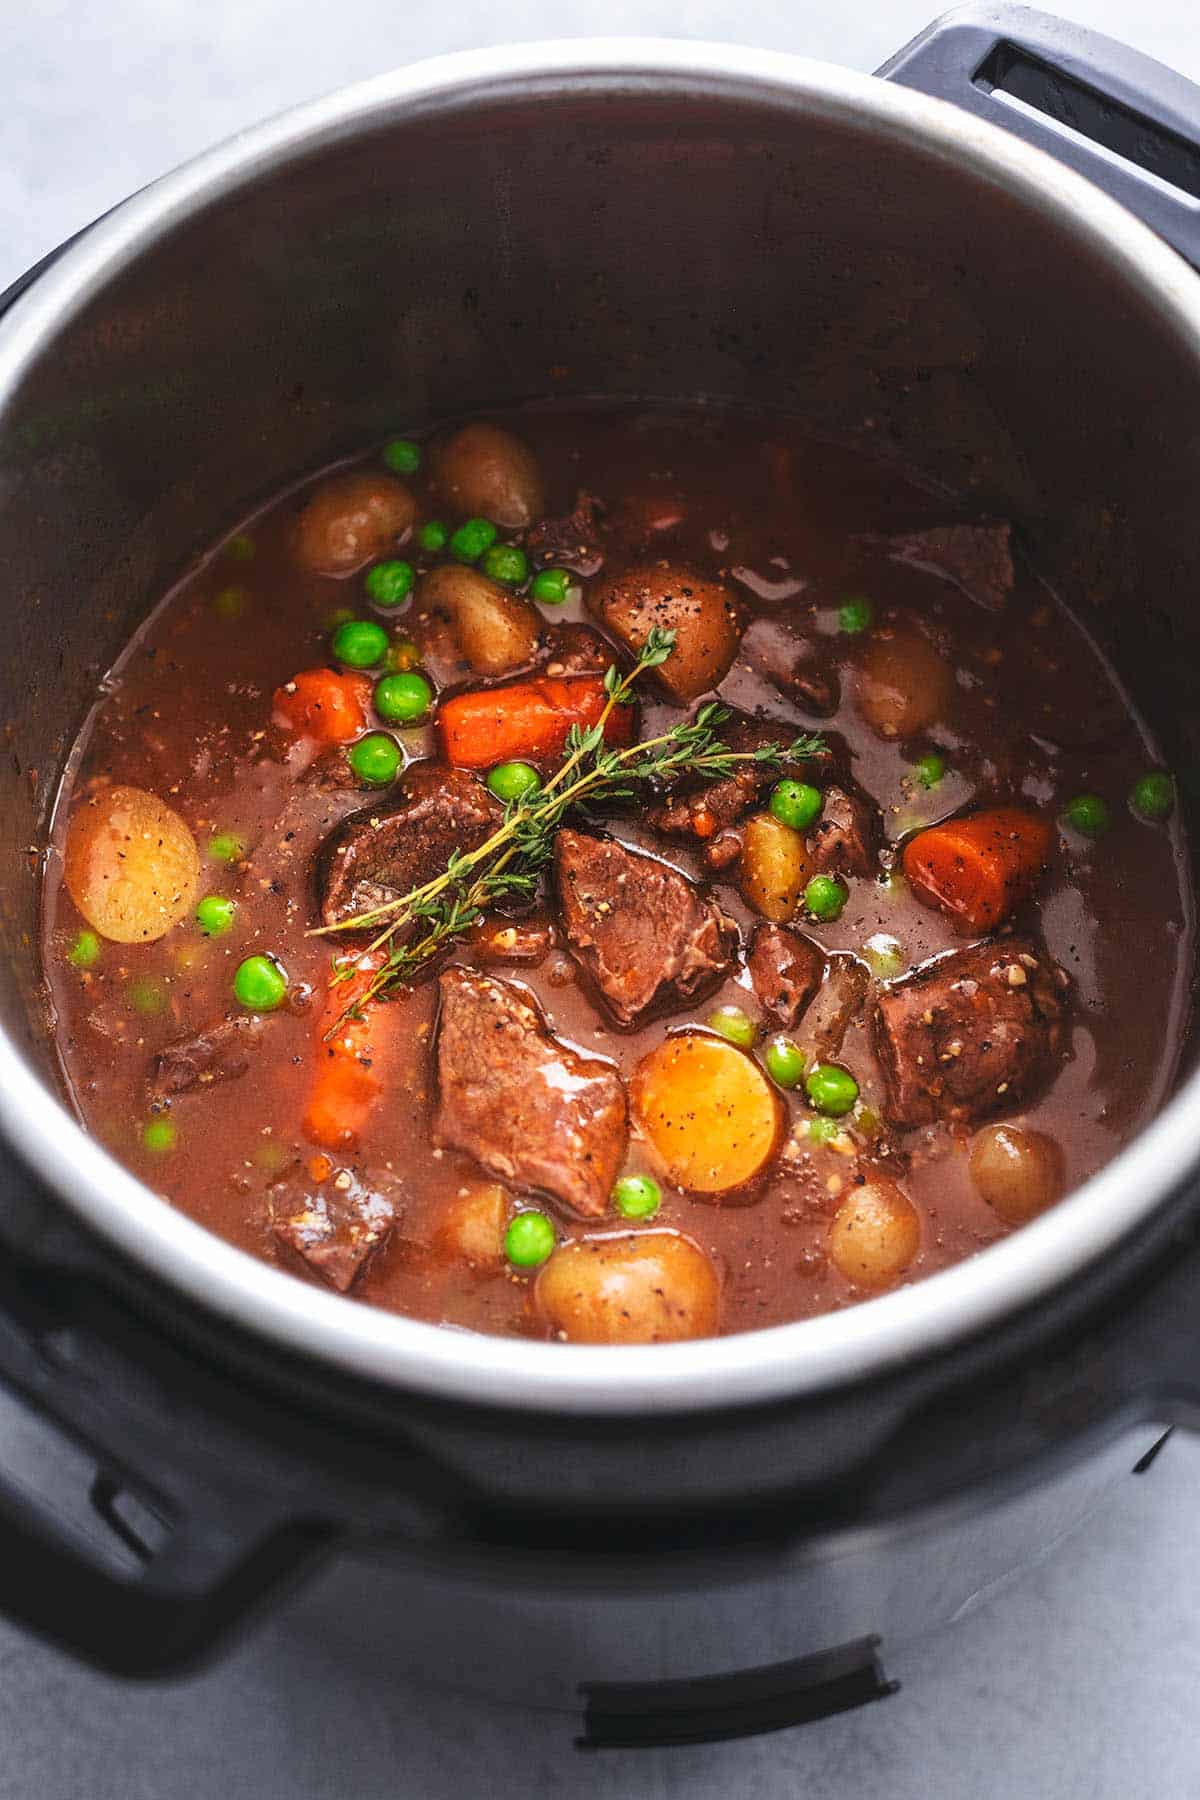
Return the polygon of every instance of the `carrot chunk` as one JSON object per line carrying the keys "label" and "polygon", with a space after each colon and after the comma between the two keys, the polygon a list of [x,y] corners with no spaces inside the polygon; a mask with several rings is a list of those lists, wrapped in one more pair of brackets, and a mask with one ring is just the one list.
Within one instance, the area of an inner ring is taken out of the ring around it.
{"label": "carrot chunk", "polygon": [[[514,758],[553,759],[562,754],[569,731],[576,724],[585,729],[598,723],[608,699],[601,677],[582,676],[558,678],[541,677],[483,690],[471,690],[442,701],[437,721],[445,759],[455,766],[482,770]],[[632,706],[616,706],[609,715],[605,729],[605,742],[624,745],[632,740],[637,710]]]}
{"label": "carrot chunk", "polygon": [[324,745],[336,745],[354,741],[367,727],[372,685],[364,675],[353,673],[340,673],[324,668],[305,670],[276,690],[273,697],[273,718],[275,723],[297,737],[304,736]]}
{"label": "carrot chunk", "polygon": [[303,1118],[303,1130],[309,1140],[327,1149],[354,1148],[385,1085],[399,1017],[398,1009],[385,1002],[365,1006],[360,1017],[344,1018],[332,1036],[328,1035],[347,1007],[363,994],[374,970],[367,966],[345,982],[331,982],[323,1011],[316,1028],[314,1075]]}
{"label": "carrot chunk", "polygon": [[918,899],[950,915],[964,932],[987,932],[998,926],[1032,891],[1044,867],[1051,840],[1051,825],[1039,815],[1017,807],[1001,807],[950,820],[919,833],[904,848],[901,867]]}

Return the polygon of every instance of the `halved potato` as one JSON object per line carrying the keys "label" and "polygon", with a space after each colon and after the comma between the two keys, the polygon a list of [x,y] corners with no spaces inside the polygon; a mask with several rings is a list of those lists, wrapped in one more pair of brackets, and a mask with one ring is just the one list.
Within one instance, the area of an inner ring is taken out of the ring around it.
{"label": "halved potato", "polygon": [[407,486],[389,475],[370,471],[354,470],[330,478],[309,497],[292,526],[292,551],[300,566],[316,574],[347,576],[387,551],[412,525],[416,517],[416,501]]}
{"label": "halved potato", "polygon": [[635,1124],[655,1151],[669,1180],[679,1187],[705,1194],[723,1193],[744,1186],[764,1168],[776,1151],[783,1124],[783,1110],[776,1092],[757,1064],[730,1042],[689,1031],[669,1038],[639,1061],[631,1082],[630,1097]]}
{"label": "halved potato", "polygon": [[79,912],[101,936],[119,943],[149,942],[162,937],[189,912],[194,903],[199,879],[199,854],[191,831],[179,814],[150,792],[129,786],[113,786],[96,789],[74,814],[68,829],[64,861],[64,883]]}
{"label": "halved potato", "polygon": [[505,528],[514,530],[528,528],[544,511],[543,485],[537,463],[528,446],[512,433],[489,423],[477,422],[466,425],[434,446],[431,462],[435,485],[452,510],[461,517],[482,516]]}
{"label": "halved potato", "polygon": [[857,675],[856,694],[859,713],[879,736],[889,739],[908,739],[943,719],[953,690],[953,675],[949,664],[932,643],[914,629],[899,629],[873,635],[864,649]]}
{"label": "halved potato", "polygon": [[465,1189],[451,1198],[442,1212],[434,1233],[435,1247],[474,1267],[499,1266],[503,1255],[503,1238],[509,1202],[506,1190],[497,1183],[481,1183]]}
{"label": "halved potato", "polygon": [[462,656],[478,675],[499,676],[529,665],[536,657],[541,626],[540,616],[526,600],[472,568],[453,564],[435,566],[422,580],[417,595],[417,607],[423,612],[448,621]]}
{"label": "halved potato", "polygon": [[718,581],[702,577],[684,566],[665,561],[634,567],[594,587],[587,597],[587,606],[608,631],[636,656],[655,627],[676,632],[675,649],[653,676],[669,697],[685,705],[721,682],[736,657],[744,622],[743,609],[732,591]]}
{"label": "halved potato", "polygon": [[658,1230],[584,1238],[558,1247],[540,1271],[535,1288],[535,1302],[543,1317],[560,1336],[577,1343],[643,1343],[697,1338],[715,1334],[719,1318],[719,1280],[710,1260],[691,1239],[670,1230]]}
{"label": "halved potato", "polygon": [[741,890],[746,901],[765,918],[775,923],[785,923],[794,918],[807,883],[815,871],[801,833],[785,825],[769,812],[760,812],[746,820],[741,861]]}

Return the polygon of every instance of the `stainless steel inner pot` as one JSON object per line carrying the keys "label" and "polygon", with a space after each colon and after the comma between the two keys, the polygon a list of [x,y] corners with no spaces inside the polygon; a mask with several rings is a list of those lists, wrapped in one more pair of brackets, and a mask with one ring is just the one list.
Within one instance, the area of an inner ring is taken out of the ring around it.
{"label": "stainless steel inner pot", "polygon": [[[297,474],[392,430],[545,395],[700,397],[785,407],[827,432],[920,467],[1018,523],[1039,562],[1115,655],[1192,797],[1195,782],[1198,552],[1194,497],[1200,482],[1200,283],[1184,262],[1099,191],[1038,152],[938,101],[799,58],[693,43],[598,40],[460,55],[382,77],[243,134],[133,198],[71,247],[0,323],[0,563],[6,583],[0,774],[0,1130],[56,1196],[123,1253],[212,1311],[279,1345],[410,1392],[577,1412],[679,1411],[810,1394],[882,1371],[979,1331],[1111,1254],[1194,1170],[1200,1089],[1190,1077],[1151,1129],[1101,1175],[1036,1224],[957,1269],[837,1315],[715,1342],[637,1349],[573,1348],[469,1337],[346,1303],[245,1257],[165,1205],[82,1133],[61,1097],[40,994],[36,947],[39,846],[64,755],[110,662],[150,603],[217,531]],[[1131,953],[1153,955],[1130,918]]]}

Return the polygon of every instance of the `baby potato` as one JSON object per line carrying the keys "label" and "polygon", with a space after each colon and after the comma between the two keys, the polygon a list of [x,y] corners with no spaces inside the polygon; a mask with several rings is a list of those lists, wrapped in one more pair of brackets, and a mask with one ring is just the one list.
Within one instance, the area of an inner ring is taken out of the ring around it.
{"label": "baby potato", "polygon": [[1009,1224],[1020,1225],[1048,1207],[1061,1196],[1065,1185],[1064,1159],[1059,1144],[1045,1133],[1000,1123],[978,1131],[972,1143],[968,1165],[973,1182],[982,1198]]}
{"label": "baby potato", "polygon": [[436,487],[450,508],[461,517],[482,516],[507,529],[527,529],[544,511],[543,485],[537,462],[527,445],[509,431],[490,424],[479,422],[466,425],[434,447],[431,467]]}
{"label": "baby potato", "polygon": [[718,1194],[744,1186],[760,1172],[776,1151],[783,1123],[783,1110],[775,1090],[756,1063],[730,1042],[695,1033],[682,1033],[669,1038],[641,1059],[634,1073],[629,1094],[635,1122],[656,1153],[670,1181],[695,1193]]}
{"label": "baby potato", "polygon": [[423,579],[417,593],[417,606],[426,613],[449,621],[461,654],[476,674],[497,677],[528,665],[536,658],[541,626],[540,616],[528,602],[471,567],[445,563],[434,568]]}
{"label": "baby potato", "polygon": [[64,861],[64,880],[72,901],[88,923],[99,935],[118,943],[141,943],[159,939],[192,910],[199,881],[199,857],[193,834],[179,814],[150,792],[129,786],[111,786],[96,790],[74,814],[68,829]]}
{"label": "baby potato", "polygon": [[503,1238],[508,1206],[508,1197],[503,1187],[495,1183],[481,1183],[456,1194],[444,1208],[434,1233],[434,1243],[436,1248],[474,1267],[500,1266],[503,1255]]}
{"label": "baby potato", "polygon": [[920,1221],[915,1207],[899,1187],[888,1178],[877,1175],[848,1194],[832,1220],[828,1236],[829,1256],[842,1275],[857,1286],[879,1288],[890,1285],[903,1273],[918,1252],[920,1241]]}
{"label": "baby potato", "polygon": [[535,1285],[535,1302],[543,1318],[560,1335],[575,1343],[636,1344],[706,1337],[716,1333],[719,1315],[719,1281],[711,1261],[691,1239],[673,1231],[659,1230],[585,1238],[558,1247],[544,1265]]}
{"label": "baby potato", "polygon": [[802,835],[783,823],[768,811],[751,815],[745,824],[741,866],[741,890],[746,901],[765,918],[775,923],[786,923],[794,917],[808,881],[815,872]]}
{"label": "baby potato", "polygon": [[856,691],[858,710],[866,723],[884,739],[907,739],[929,728],[944,716],[954,687],[951,668],[932,643],[915,629],[899,629],[887,634],[876,634],[865,646],[857,672]]}
{"label": "baby potato", "polygon": [[674,649],[663,665],[654,671],[654,678],[670,699],[686,705],[724,679],[736,656],[744,623],[743,611],[734,593],[721,583],[699,575],[683,566],[664,561],[634,567],[594,587],[587,597],[588,607],[606,629],[634,654],[642,648],[652,628],[673,629],[676,634]]}
{"label": "baby potato", "polygon": [[292,551],[301,567],[313,573],[334,576],[348,576],[390,548],[414,523],[417,505],[408,487],[389,475],[370,471],[354,470],[330,478],[311,495],[293,524]]}

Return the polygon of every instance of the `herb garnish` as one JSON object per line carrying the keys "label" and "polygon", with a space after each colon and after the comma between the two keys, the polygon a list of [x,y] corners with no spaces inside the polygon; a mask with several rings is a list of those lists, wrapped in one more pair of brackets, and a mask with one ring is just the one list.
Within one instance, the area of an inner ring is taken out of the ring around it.
{"label": "herb garnish", "polygon": [[390,902],[319,929],[314,936],[381,928],[366,950],[345,958],[334,981],[348,981],[361,969],[362,960],[387,947],[387,958],[327,1035],[379,995],[402,984],[447,945],[480,921],[487,909],[504,898],[534,893],[541,871],[552,858],[555,833],[569,810],[636,799],[640,786],[682,775],[713,781],[729,777],[741,763],[777,764],[829,754],[821,736],[803,733],[787,745],[767,743],[751,751],[736,752],[720,741],[716,731],[730,717],[728,709],[716,702],[701,707],[694,718],[642,743],[618,750],[605,749],[605,725],[614,708],[630,702],[634,685],[642,674],[662,665],[674,650],[675,632],[656,628],[650,632],[635,665],[626,676],[610,666],[603,681],[608,700],[598,721],[586,730],[573,725],[564,747],[564,762],[541,788],[508,804],[498,829],[475,851],[453,853],[442,874]]}

